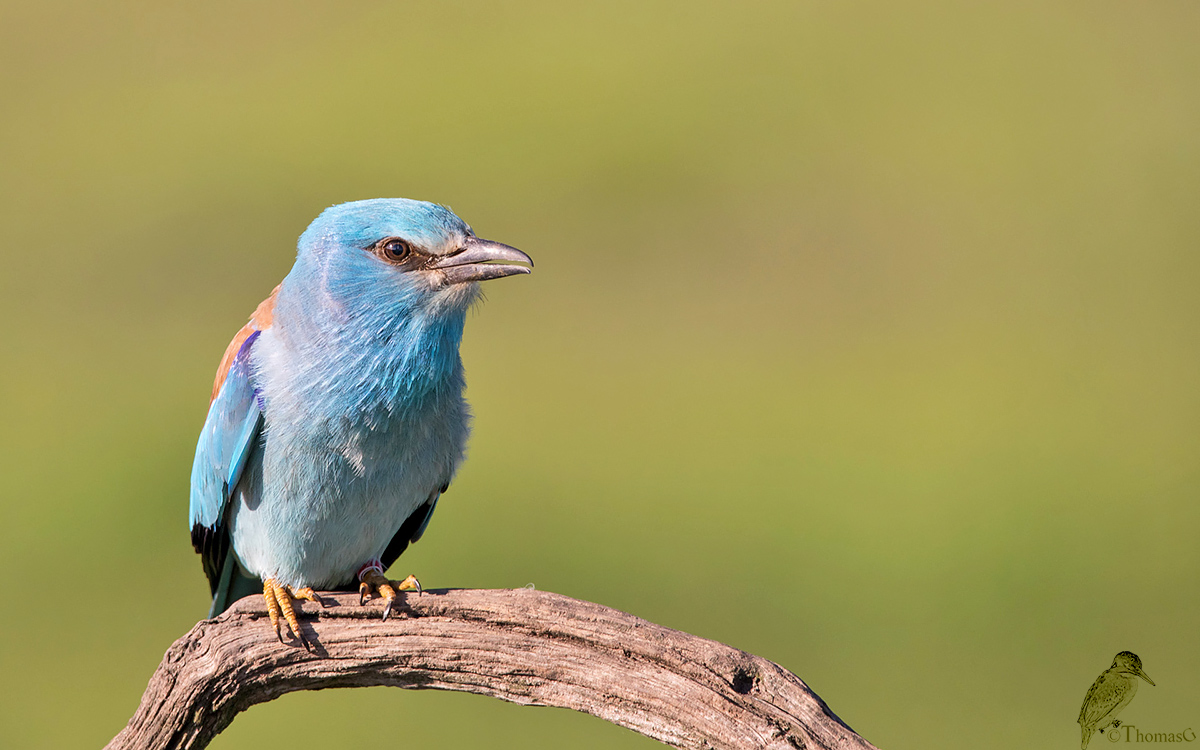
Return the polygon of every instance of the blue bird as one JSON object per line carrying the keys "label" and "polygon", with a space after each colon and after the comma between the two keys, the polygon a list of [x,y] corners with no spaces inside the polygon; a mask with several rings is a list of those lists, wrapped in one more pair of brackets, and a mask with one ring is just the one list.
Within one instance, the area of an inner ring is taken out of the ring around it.
{"label": "blue bird", "polygon": [[261,591],[277,635],[283,640],[280,619],[306,648],[292,604],[296,598],[323,603],[314,590],[360,588],[360,603],[377,593],[385,599],[384,620],[391,611],[399,590],[421,590],[415,577],[392,583],[383,574],[411,542],[420,539],[463,457],[470,421],[459,349],[466,312],[479,295],[477,282],[530,272],[532,260],[517,248],[477,238],[469,226],[442,205],[403,199],[373,199],[328,207],[301,235],[294,267],[233,339],[218,368],[207,417],[198,442],[191,478],[189,518],[193,545],[198,552],[213,595],[210,618],[222,612],[236,599]]}

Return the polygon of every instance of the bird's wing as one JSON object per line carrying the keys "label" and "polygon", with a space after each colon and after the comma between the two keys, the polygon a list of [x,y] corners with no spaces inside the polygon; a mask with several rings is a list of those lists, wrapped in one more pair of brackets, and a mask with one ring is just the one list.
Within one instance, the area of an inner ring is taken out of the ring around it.
{"label": "bird's wing", "polygon": [[1114,674],[1107,671],[1100,675],[1089,690],[1082,705],[1079,723],[1084,726],[1097,727],[1102,728],[1108,724],[1107,719],[1120,709],[1123,703],[1123,699],[1129,691],[1121,689],[1123,680]]}
{"label": "bird's wing", "polygon": [[425,531],[436,507],[438,499],[443,492],[448,488],[448,483],[444,483],[441,487],[433,492],[428,500],[417,508],[403,523],[387,547],[381,559],[385,570],[391,566],[405,550],[409,543],[414,543],[419,540]]}
{"label": "bird's wing", "polygon": [[259,438],[263,423],[263,416],[250,367],[250,352],[259,334],[271,325],[277,288],[258,308],[248,324],[240,330],[228,347],[217,372],[207,417],[198,441],[191,477],[189,520],[193,545],[202,558],[202,564],[215,598],[224,575],[227,584],[234,571],[227,563],[229,558],[229,534],[225,522],[225,510]]}
{"label": "bird's wing", "polygon": [[202,564],[215,595],[229,543],[225,520],[225,509],[261,431],[263,418],[256,396],[249,361],[250,350],[257,336],[256,332],[243,342],[232,361],[221,386],[210,406],[197,446],[191,477],[189,517],[193,545],[202,558]]}

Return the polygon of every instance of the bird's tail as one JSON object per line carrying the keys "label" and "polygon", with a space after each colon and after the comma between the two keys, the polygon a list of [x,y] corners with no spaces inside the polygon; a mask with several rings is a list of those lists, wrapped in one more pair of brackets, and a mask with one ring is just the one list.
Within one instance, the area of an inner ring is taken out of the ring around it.
{"label": "bird's tail", "polygon": [[237,562],[230,545],[223,563],[220,577],[208,616],[210,619],[216,617],[226,610],[231,604],[239,599],[262,591],[262,583],[259,579],[249,577],[243,574]]}

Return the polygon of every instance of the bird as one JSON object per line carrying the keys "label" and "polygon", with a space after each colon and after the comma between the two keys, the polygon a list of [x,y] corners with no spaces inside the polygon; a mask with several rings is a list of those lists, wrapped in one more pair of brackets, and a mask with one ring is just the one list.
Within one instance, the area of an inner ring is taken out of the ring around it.
{"label": "bird", "polygon": [[1152,686],[1156,685],[1143,670],[1140,658],[1130,651],[1123,651],[1116,654],[1111,666],[1099,675],[1085,696],[1078,721],[1082,731],[1082,749],[1085,750],[1094,732],[1098,729],[1102,733],[1109,727],[1120,727],[1120,722],[1116,717],[1135,696],[1139,684],[1137,678],[1145,679]]}
{"label": "bird", "polygon": [[479,282],[532,272],[533,260],[517,248],[476,237],[471,227],[444,205],[416,200],[379,198],[338,204],[325,209],[299,237],[294,266],[236,334],[220,360],[192,467],[189,510],[190,536],[213,594],[209,617],[216,617],[238,599],[260,592],[280,642],[288,632],[306,648],[311,648],[299,625],[293,602],[302,598],[325,606],[318,590],[360,590],[360,606],[377,595],[385,600],[383,620],[391,613],[399,591],[422,591],[415,575],[396,583],[383,575],[407,547],[421,538],[463,458],[470,427],[460,346],[467,310],[480,298]]}

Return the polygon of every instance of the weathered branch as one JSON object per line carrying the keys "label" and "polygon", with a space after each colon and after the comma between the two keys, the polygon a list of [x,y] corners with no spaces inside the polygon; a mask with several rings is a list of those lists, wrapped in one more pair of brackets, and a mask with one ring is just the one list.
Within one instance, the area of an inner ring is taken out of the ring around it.
{"label": "weathered branch", "polygon": [[218,619],[202,621],[169,648],[127,727],[108,745],[109,750],[202,748],[241,711],[293,691],[382,685],[479,693],[519,704],[555,706],[583,711],[674,746],[686,748],[848,748],[871,750],[872,746],[852,731],[794,674],[771,662],[725,645],[657,625],[613,609],[548,592],[517,590],[439,590],[408,596],[401,616],[381,622],[379,601],[360,608],[356,594],[325,595],[328,609],[304,603],[301,623],[315,651],[276,641],[260,597],[244,598]]}

